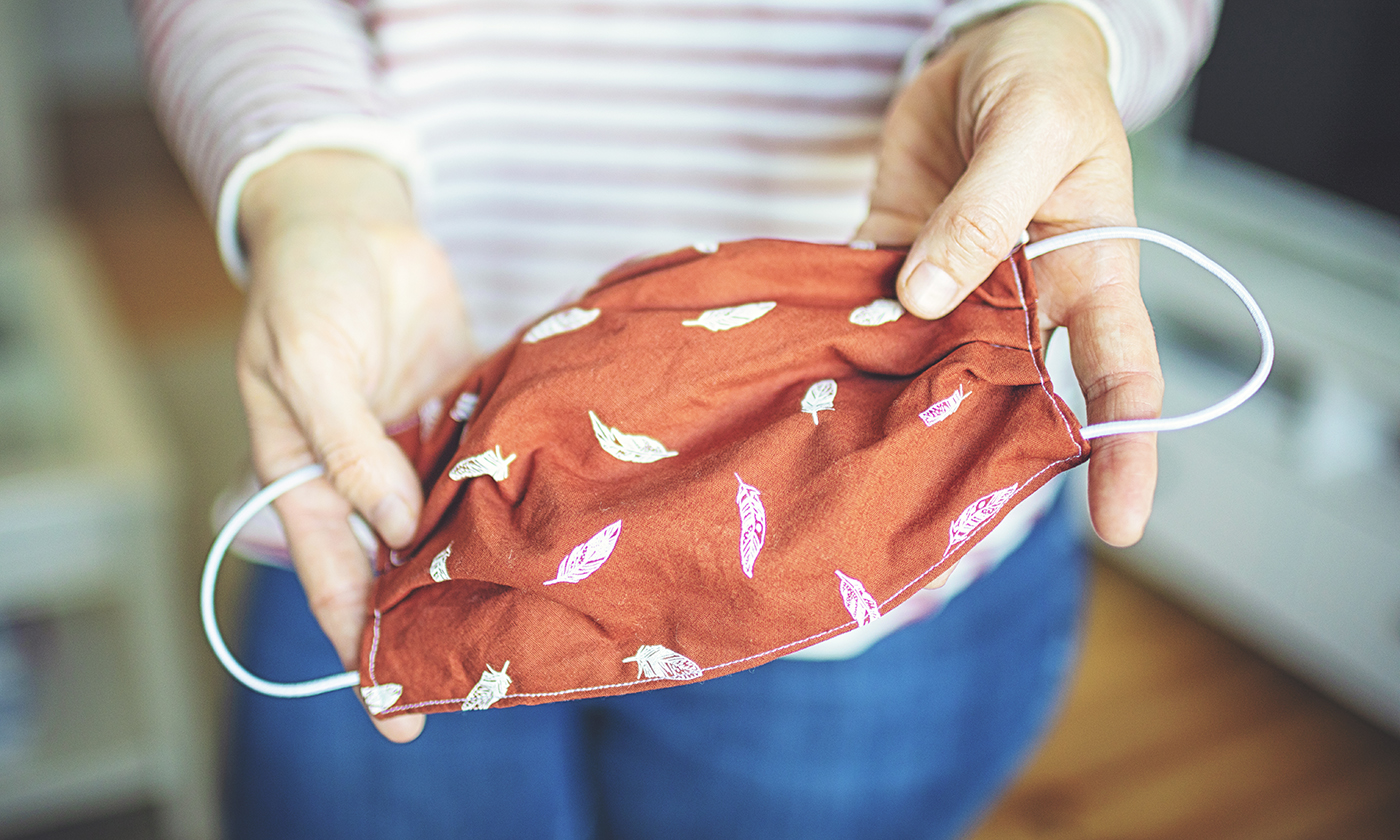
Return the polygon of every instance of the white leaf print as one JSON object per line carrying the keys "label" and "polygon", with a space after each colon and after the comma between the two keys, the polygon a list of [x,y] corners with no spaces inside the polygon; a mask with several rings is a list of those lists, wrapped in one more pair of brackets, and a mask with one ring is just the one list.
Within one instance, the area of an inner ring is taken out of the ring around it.
{"label": "white leaf print", "polygon": [[692,680],[702,676],[702,671],[694,661],[663,646],[657,645],[641,645],[635,656],[624,658],[622,662],[635,662],[638,667],[640,679]]}
{"label": "white leaf print", "polygon": [[711,254],[716,253],[719,249],[719,243],[711,241],[703,241],[692,244],[692,248],[700,253]]}
{"label": "white leaf print", "polygon": [[499,671],[487,664],[480,679],[469,693],[461,707],[462,711],[487,709],[506,695],[512,680],[506,673],[510,663],[508,659]]}
{"label": "white leaf print", "polygon": [[704,311],[698,318],[681,322],[685,326],[701,326],[713,332],[726,331],[753,322],[776,307],[776,302],[769,301],[744,304],[732,307],[720,308]]}
{"label": "white leaf print", "polygon": [[951,416],[968,396],[960,384],[951,395],[929,407],[918,416],[929,427]]}
{"label": "white leaf print", "polygon": [[365,705],[369,712],[376,715],[380,714],[393,706],[401,696],[403,688],[401,684],[393,683],[384,683],[361,688],[360,691]]}
{"label": "white leaf print", "polygon": [[756,558],[763,547],[766,536],[766,513],[756,488],[747,484],[735,473],[739,483],[736,500],[741,520],[739,549],[742,569],[747,577],[752,578]]}
{"label": "white leaf print", "polygon": [[834,570],[840,581],[840,593],[844,604],[847,610],[860,627],[870,623],[880,616],[878,604],[874,598],[868,592],[860,581],[845,574],[838,570]]}
{"label": "white leaf print", "polygon": [[529,345],[553,336],[579,329],[593,322],[600,313],[600,309],[587,309],[571,308],[553,314],[539,322],[527,332],[522,340]]}
{"label": "white leaf print", "polygon": [[424,403],[418,411],[419,421],[419,432],[420,440],[426,441],[436,426],[441,416],[443,407],[441,399],[434,396]]}
{"label": "white leaf print", "polygon": [[643,464],[652,463],[665,458],[676,456],[678,452],[669,450],[660,442],[648,436],[624,433],[603,423],[591,409],[589,414],[595,436],[603,450],[618,460]]}
{"label": "white leaf print", "polygon": [[906,312],[897,300],[881,298],[855,309],[850,313],[849,321],[854,324],[862,326],[877,326],[897,320]]}
{"label": "white leaf print", "polygon": [[432,580],[440,583],[451,579],[448,571],[446,567],[446,561],[451,556],[452,548],[451,543],[448,546],[435,556],[430,565],[429,573]]}
{"label": "white leaf print", "polygon": [[801,403],[801,410],[812,415],[814,425],[818,425],[818,411],[829,410],[834,410],[834,401],[837,391],[837,382],[832,379],[824,379],[813,384],[807,391]]}
{"label": "white leaf print", "polygon": [[472,415],[479,401],[478,395],[474,393],[464,392],[457,399],[449,412],[450,418],[457,422],[464,422]]}
{"label": "white leaf print", "polygon": [[853,240],[848,243],[848,247],[855,250],[860,250],[871,251],[876,250],[877,246],[875,242],[868,240]]}
{"label": "white leaf print", "polygon": [[560,564],[555,579],[543,582],[545,586],[561,582],[576,583],[586,579],[601,567],[609,558],[617,543],[622,525],[622,520],[618,520],[600,531],[588,540],[572,549]]}
{"label": "white leaf print", "polygon": [[509,474],[509,464],[517,458],[515,454],[502,458],[499,444],[494,449],[466,458],[456,464],[449,473],[449,477],[454,480],[488,475],[498,482],[505,480]]}
{"label": "white leaf print", "polygon": [[983,496],[967,507],[951,524],[949,530],[949,544],[943,557],[948,557],[959,546],[968,540],[979,527],[997,514],[1000,510],[1015,494],[1019,488],[1018,483]]}

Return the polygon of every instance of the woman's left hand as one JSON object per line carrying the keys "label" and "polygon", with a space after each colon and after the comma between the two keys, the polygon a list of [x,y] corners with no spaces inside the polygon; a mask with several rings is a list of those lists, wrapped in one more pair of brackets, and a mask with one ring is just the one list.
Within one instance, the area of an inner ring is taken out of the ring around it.
{"label": "woman's left hand", "polygon": [[[1126,136],[1106,79],[1106,50],[1099,30],[1086,15],[1065,4],[1043,4],[1019,8],[964,31],[932,60],[895,101],[886,120],[870,213],[856,238],[912,247],[898,278],[898,298],[911,313],[924,318],[941,318],[977,286],[1013,249],[1025,229],[1036,239],[1081,228],[1134,224],[1131,160]],[[1136,243],[1112,241],[1080,245],[1040,257],[1035,265],[1042,333],[1062,325],[1068,329],[1074,367],[1086,398],[1089,423],[1158,416],[1164,391],[1152,327],[1139,293]],[[1096,530],[1109,544],[1128,545],[1140,538],[1150,513],[1156,477],[1155,436],[1136,434],[1095,439],[1089,469],[1089,506]]]}

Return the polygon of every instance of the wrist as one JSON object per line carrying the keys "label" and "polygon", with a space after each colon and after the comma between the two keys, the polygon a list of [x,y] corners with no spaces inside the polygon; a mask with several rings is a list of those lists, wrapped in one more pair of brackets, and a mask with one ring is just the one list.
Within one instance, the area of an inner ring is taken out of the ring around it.
{"label": "wrist", "polygon": [[1061,66],[1070,66],[1090,71],[1108,81],[1111,69],[1111,45],[1101,23],[1077,4],[1058,0],[1041,0],[1020,5],[995,16],[984,19],[958,32],[949,44],[950,50],[960,47],[971,48],[1002,42],[1026,54],[1035,52]]}
{"label": "wrist", "polygon": [[251,249],[277,231],[303,224],[331,221],[379,225],[411,225],[415,223],[411,196],[400,172],[379,158],[361,153],[335,150],[310,150],[291,154],[250,178],[238,201],[238,233],[244,244]]}

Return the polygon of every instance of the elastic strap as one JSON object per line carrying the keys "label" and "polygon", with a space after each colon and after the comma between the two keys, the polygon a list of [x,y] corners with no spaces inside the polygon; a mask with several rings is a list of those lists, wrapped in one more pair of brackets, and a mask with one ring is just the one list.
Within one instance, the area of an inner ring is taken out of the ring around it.
{"label": "elastic strap", "polygon": [[1244,304],[1255,324],[1261,340],[1261,358],[1253,374],[1238,390],[1211,406],[1185,415],[1166,418],[1109,421],[1085,426],[1080,431],[1084,439],[1131,433],[1174,431],[1189,428],[1220,417],[1239,406],[1257,392],[1269,374],[1275,355],[1274,340],[1264,314],[1244,286],[1228,271],[1193,247],[1164,233],[1137,227],[1105,227],[1072,232],[1029,243],[1024,248],[1026,259],[1032,260],[1047,253],[1067,247],[1096,241],[1118,239],[1134,239],[1162,245],[1188,258],[1221,280]]}
{"label": "elastic strap", "polygon": [[324,474],[324,468],[317,463],[293,471],[263,488],[240,507],[220,531],[209,552],[201,581],[200,601],[202,622],[207,639],[216,656],[230,674],[248,688],[266,695],[284,698],[307,697],[357,685],[360,679],[358,672],[350,671],[304,682],[280,683],[264,680],[247,671],[236,659],[225,643],[217,623],[214,596],[218,573],[227,550],[240,530],[259,512],[282,494]]}

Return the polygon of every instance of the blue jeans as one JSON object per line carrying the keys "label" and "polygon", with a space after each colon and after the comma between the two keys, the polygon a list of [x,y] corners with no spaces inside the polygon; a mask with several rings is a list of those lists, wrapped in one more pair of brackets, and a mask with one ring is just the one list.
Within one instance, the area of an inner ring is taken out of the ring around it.
{"label": "blue jeans", "polygon": [[[232,838],[586,838],[843,838],[951,838],[967,830],[1010,780],[1048,722],[1074,658],[1084,581],[1083,553],[1062,497],[1019,549],[934,616],[898,631],[854,659],[828,662],[777,661],[746,672],[689,685],[618,697],[430,716],[424,734],[410,745],[393,745],[378,736],[350,690],[303,700],[278,700],[237,688],[233,711],[227,783],[227,821]],[[260,566],[253,575],[243,656],[253,672],[282,681],[332,673],[339,663],[310,615],[294,576]]]}

